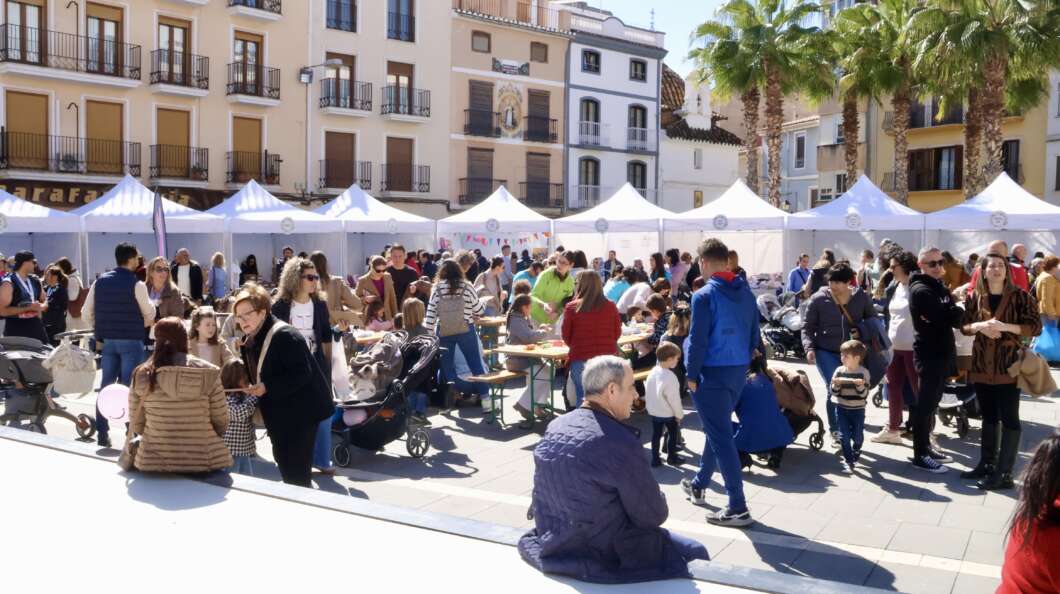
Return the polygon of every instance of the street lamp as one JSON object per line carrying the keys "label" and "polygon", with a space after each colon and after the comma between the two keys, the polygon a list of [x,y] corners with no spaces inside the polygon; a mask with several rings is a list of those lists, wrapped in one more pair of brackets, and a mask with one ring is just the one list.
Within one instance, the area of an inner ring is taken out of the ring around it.
{"label": "street lamp", "polygon": [[[337,58],[331,58],[322,63],[303,67],[299,71],[299,82],[305,85],[306,116],[304,153],[305,159],[305,178],[302,185],[304,188],[309,187],[309,182],[312,162],[310,149],[311,143],[311,129],[312,109],[309,88],[313,81],[313,70],[318,67],[343,66],[342,60]],[[303,188],[302,194],[306,194]]]}
{"label": "street lamp", "polygon": [[333,66],[342,66],[343,64],[342,59],[333,58],[327,60],[323,63],[319,64],[302,67],[299,72],[299,81],[303,84],[311,84],[313,81],[313,69],[318,67]]}

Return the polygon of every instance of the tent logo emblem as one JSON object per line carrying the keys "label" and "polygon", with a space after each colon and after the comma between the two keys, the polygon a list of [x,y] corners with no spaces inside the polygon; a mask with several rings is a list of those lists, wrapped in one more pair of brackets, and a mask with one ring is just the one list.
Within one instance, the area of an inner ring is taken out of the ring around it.
{"label": "tent logo emblem", "polygon": [[845,220],[845,224],[847,228],[853,230],[857,230],[861,228],[862,224],[862,220],[859,214],[851,212],[846,215]]}
{"label": "tent logo emblem", "polygon": [[989,221],[992,227],[999,230],[1007,227],[1008,223],[1008,219],[1006,213],[1002,211],[996,211],[990,214]]}
{"label": "tent logo emblem", "polygon": [[8,222],[7,218],[4,214],[0,214],[0,232],[4,231],[6,230],[8,226]]}
{"label": "tent logo emblem", "polygon": [[595,221],[594,226],[597,232],[602,233],[606,233],[609,228],[609,223],[605,218],[601,217]]}
{"label": "tent logo emblem", "polygon": [[500,224],[498,220],[494,218],[491,218],[486,221],[486,230],[491,233],[497,232],[500,228]]}
{"label": "tent logo emblem", "polygon": [[386,228],[389,233],[396,233],[398,226],[397,219],[391,218],[386,221]]}
{"label": "tent logo emblem", "polygon": [[295,228],[295,224],[294,220],[290,217],[284,217],[280,222],[280,227],[281,231],[285,234],[289,234],[293,232]]}
{"label": "tent logo emblem", "polygon": [[727,218],[724,214],[719,214],[714,217],[712,222],[714,229],[718,230],[722,230],[727,228],[729,223]]}

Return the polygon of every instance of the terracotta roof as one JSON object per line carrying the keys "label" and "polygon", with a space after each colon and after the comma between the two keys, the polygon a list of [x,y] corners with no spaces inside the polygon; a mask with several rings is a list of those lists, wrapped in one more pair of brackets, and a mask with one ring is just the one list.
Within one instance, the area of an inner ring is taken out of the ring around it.
{"label": "terracotta roof", "polygon": [[685,82],[681,76],[664,63],[664,67],[661,85],[661,109],[678,110],[684,105]]}
{"label": "terracotta roof", "polygon": [[712,128],[708,129],[690,127],[685,119],[679,119],[666,128],[666,133],[669,138],[684,140],[722,144],[742,145],[742,141],[738,136],[727,130],[719,126],[715,123]]}

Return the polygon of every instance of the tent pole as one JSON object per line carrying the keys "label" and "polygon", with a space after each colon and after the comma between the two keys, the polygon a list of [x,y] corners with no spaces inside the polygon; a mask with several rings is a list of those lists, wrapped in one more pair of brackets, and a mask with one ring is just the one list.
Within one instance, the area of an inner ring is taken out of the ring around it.
{"label": "tent pole", "polygon": [[666,248],[665,249],[664,242],[664,235],[663,220],[661,217],[658,221],[658,241],[657,252],[664,252]]}

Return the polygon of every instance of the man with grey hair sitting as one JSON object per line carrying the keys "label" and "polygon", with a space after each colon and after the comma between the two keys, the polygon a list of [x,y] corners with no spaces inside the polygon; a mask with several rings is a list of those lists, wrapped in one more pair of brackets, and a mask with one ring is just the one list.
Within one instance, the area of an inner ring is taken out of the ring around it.
{"label": "man with grey hair sitting", "polygon": [[518,547],[523,559],[543,572],[561,574],[596,583],[627,583],[687,577],[689,560],[709,558],[703,544],[681,537],[661,528],[668,515],[668,505],[650,469],[639,439],[639,430],[621,422],[627,419],[636,394],[632,370],[627,360],[614,356],[599,356],[588,360],[582,375],[585,397],[582,406],[552,421],[534,452],[535,468],[532,508],[536,526],[520,539]]}

